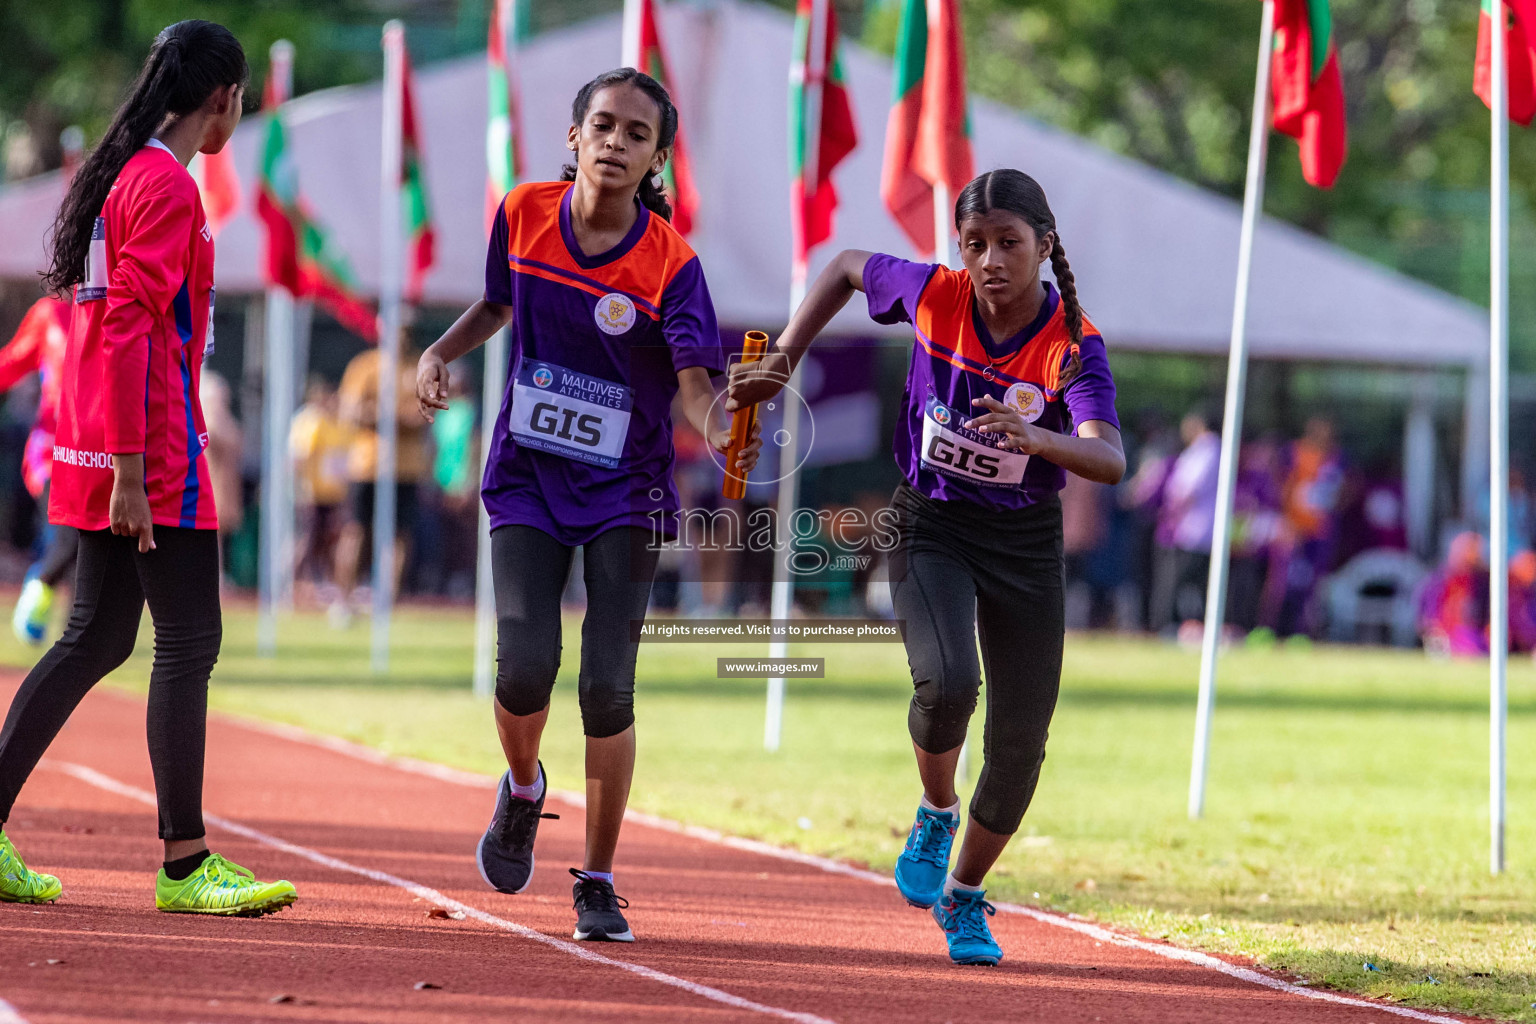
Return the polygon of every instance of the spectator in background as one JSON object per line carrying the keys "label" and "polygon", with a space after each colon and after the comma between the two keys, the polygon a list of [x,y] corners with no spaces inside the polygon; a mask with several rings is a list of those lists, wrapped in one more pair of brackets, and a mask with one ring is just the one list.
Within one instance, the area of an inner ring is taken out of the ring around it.
{"label": "spectator in background", "polygon": [[1337,511],[1345,474],[1344,460],[1336,444],[1332,422],[1325,417],[1314,417],[1306,423],[1304,435],[1292,445],[1289,470],[1282,494],[1283,528],[1269,576],[1266,602],[1270,614],[1266,616],[1281,636],[1310,632],[1309,618],[1313,593],[1322,574],[1330,568],[1337,537]]}
{"label": "spectator in background", "polygon": [[463,374],[452,377],[449,387],[450,408],[439,413],[429,426],[435,452],[432,472],[439,523],[439,552],[438,578],[431,581],[431,589],[460,597],[473,595],[478,552],[479,476],[478,402],[474,399],[473,379]]}
{"label": "spectator in background", "polygon": [[[380,354],[376,347],[358,354],[347,366],[338,390],[340,418],[352,432],[348,463],[350,515],[338,539],[335,578],[340,593],[331,607],[331,623],[339,629],[350,625],[352,602],[362,568],[371,558],[379,438],[377,433]],[[416,356],[402,335],[396,398],[397,445],[396,450],[396,538],[392,574],[397,591],[408,552],[408,539],[414,532],[420,483],[428,478],[431,468],[429,425],[420,414],[416,395],[415,374]],[[376,580],[381,567],[371,566]]]}
{"label": "spectator in background", "polygon": [[1246,632],[1258,627],[1261,602],[1273,549],[1281,530],[1281,497],[1284,475],[1281,445],[1274,439],[1262,438],[1243,445],[1240,451],[1238,476],[1235,484],[1227,622]]}
{"label": "spectator in background", "polygon": [[297,486],[295,495],[299,534],[294,575],[298,584],[315,589],[317,598],[327,603],[335,597],[331,571],[337,538],[341,529],[348,486],[347,467],[352,431],[340,420],[338,392],[322,377],[314,376],[307,385],[304,404],[295,412],[290,429],[290,454]]}
{"label": "spectator in background", "polygon": [[1445,564],[1431,576],[1422,593],[1420,608],[1420,634],[1426,651],[1433,654],[1456,656],[1486,655],[1489,649],[1487,633],[1489,586],[1488,568],[1483,553],[1483,540],[1477,533],[1468,531],[1457,535],[1452,541]]}
{"label": "spectator in background", "polygon": [[24,644],[41,645],[51,615],[55,587],[73,575],[79,533],[71,526],[49,524],[47,514],[60,386],[71,313],[70,303],[47,297],[38,300],[28,311],[12,340],[0,352],[0,392],[7,391],[35,372],[39,378],[39,398],[34,422],[25,444],[22,469],[24,487],[41,509],[43,556],[30,567],[12,619],[13,632]]}
{"label": "spectator in background", "polygon": [[1509,566],[1509,635],[1511,652],[1536,653],[1536,552],[1525,548],[1514,555]]}
{"label": "spectator in background", "polygon": [[1126,438],[1135,448],[1135,473],[1121,484],[1119,490],[1122,506],[1134,513],[1129,550],[1130,575],[1138,592],[1135,627],[1150,629],[1153,583],[1156,573],[1157,552],[1169,539],[1161,535],[1160,513],[1164,490],[1179,451],[1179,439],[1156,409],[1144,411],[1138,418],[1138,428]]}
{"label": "spectator in background", "polygon": [[1186,446],[1173,465],[1163,489],[1159,520],[1158,546],[1153,592],[1151,629],[1162,634],[1175,628],[1181,618],[1197,619],[1200,613],[1195,606],[1181,606],[1180,593],[1191,586],[1198,592],[1201,605],[1209,570],[1221,440],[1201,411],[1192,411],[1182,420],[1180,432]]}
{"label": "spectator in background", "polygon": [[221,548],[239,531],[243,521],[243,511],[240,458],[243,447],[243,430],[232,409],[230,386],[222,376],[210,370],[204,370],[202,377],[200,395],[207,435],[205,453],[218,516],[218,531]]}

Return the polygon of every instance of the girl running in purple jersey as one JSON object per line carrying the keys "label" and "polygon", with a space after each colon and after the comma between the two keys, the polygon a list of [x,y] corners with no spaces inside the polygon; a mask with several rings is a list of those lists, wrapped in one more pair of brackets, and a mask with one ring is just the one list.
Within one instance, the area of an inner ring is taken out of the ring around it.
{"label": "girl running in purple jersey", "polygon": [[[916,336],[893,451],[905,478],[893,497],[900,539],[890,565],[894,604],[901,621],[914,685],[908,723],[924,793],[895,875],[899,890],[912,905],[932,909],[956,964],[996,964],[1003,956],[986,923],[985,877],[1017,829],[1036,788],[1059,685],[1064,630],[1061,490],[1068,471],[1099,483],[1118,483],[1125,468],[1105,343],[1079,308],[1074,279],[1045,196],[1035,180],[1016,170],[995,170],[968,183],[954,208],[964,272],[851,249],[840,254],[816,282],[771,354],[758,363],[732,367],[727,411],[775,396],[817,335],[857,290],[866,293],[870,316],[878,323],[913,323]],[[954,785],[957,764],[985,667],[987,684],[984,762],[970,806],[970,822],[952,874],[948,862],[961,811]],[[1040,266],[1049,259],[1057,286],[1040,281]]]}
{"label": "girl running in purple jersey", "polygon": [[[521,893],[532,880],[534,839],[547,788],[538,752],[561,656],[560,601],[577,547],[583,549],[587,604],[582,633],[579,699],[586,741],[587,821],[585,859],[574,888],[577,939],[633,941],[612,881],[612,866],[636,759],[633,703],[637,650],[632,624],[644,619],[659,552],[651,542],[657,523],[668,537],[680,504],[673,480],[672,405],[675,396],[688,422],[720,453],[730,444],[729,422],[717,406],[710,378],[724,367],[720,333],[699,260],[668,222],[672,211],[658,180],[676,136],[678,115],[664,87],[644,73],[624,68],[600,75],[577,93],[567,145],[577,156],[562,182],[524,184],[507,195],[497,216],[488,252],[485,295],[420,357],[417,395],[426,418],[447,407],[449,363],[479,346],[502,326],[510,327],[511,369],[483,479],[482,496],[490,516],[498,634],[495,720],[510,770],[501,779],[494,816],[476,851],[482,877],[499,892]],[[760,444],[755,437],[738,460],[743,473],[755,465]]]}

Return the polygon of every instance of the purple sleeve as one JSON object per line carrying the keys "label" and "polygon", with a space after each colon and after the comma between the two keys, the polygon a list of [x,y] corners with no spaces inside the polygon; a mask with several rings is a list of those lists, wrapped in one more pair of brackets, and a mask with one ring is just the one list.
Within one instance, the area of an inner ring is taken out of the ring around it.
{"label": "purple sleeve", "polygon": [[880,324],[910,323],[917,308],[920,296],[936,269],[935,265],[916,263],[883,254],[873,254],[866,263],[862,274],[870,318]]}
{"label": "purple sleeve", "polygon": [[716,315],[699,260],[695,256],[678,271],[663,293],[661,307],[663,332],[670,350],[674,370],[679,371],[689,367],[702,366],[713,375],[724,371],[724,357]]}
{"label": "purple sleeve", "polygon": [[513,304],[511,274],[508,257],[508,243],[509,229],[506,216],[506,205],[504,200],[497,212],[487,250],[484,300],[498,305],[509,306]]}
{"label": "purple sleeve", "polygon": [[1082,372],[1066,387],[1064,399],[1076,432],[1076,427],[1091,420],[1105,421],[1118,430],[1120,426],[1115,406],[1116,388],[1110,369],[1105,345],[1100,335],[1089,335],[1084,337],[1080,350],[1083,367]]}

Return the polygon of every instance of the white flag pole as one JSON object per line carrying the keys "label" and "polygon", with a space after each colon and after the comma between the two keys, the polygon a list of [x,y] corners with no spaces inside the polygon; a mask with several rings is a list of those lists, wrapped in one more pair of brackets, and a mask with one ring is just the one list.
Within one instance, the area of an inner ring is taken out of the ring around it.
{"label": "white flag pole", "polygon": [[[277,647],[277,615],[286,576],[282,563],[284,552],[283,508],[291,508],[291,499],[284,496],[291,486],[288,432],[291,419],[291,402],[287,418],[283,414],[288,386],[283,379],[292,359],[294,328],[294,298],[285,288],[274,283],[266,289],[265,334],[263,360],[263,434],[259,522],[257,651],[261,656],[275,656]],[[294,46],[286,40],[278,40],[269,48],[270,66],[277,102],[267,116],[280,117],[281,104],[291,96]]]}
{"label": "white flag pole", "polygon": [[647,0],[625,0],[623,12],[621,43],[621,67],[632,67],[642,71],[646,70],[641,65],[640,44],[643,5]]}
{"label": "white flag pole", "polygon": [[[790,561],[790,521],[797,507],[799,492],[799,404],[793,391],[786,387],[782,400],[784,411],[781,429],[787,438],[779,453],[779,483],[776,523],[776,553],[769,617],[779,621],[788,620],[793,610],[793,585]],[[828,0],[813,0],[807,34],[807,48],[803,65],[791,64],[790,73],[791,89],[800,75],[804,106],[801,175],[805,199],[810,200],[819,184],[821,128],[826,65]],[[778,750],[781,742],[785,684],[783,676],[768,679],[764,747],[770,752]],[[792,276],[789,314],[792,318],[806,295],[808,267],[792,256]],[[785,638],[770,641],[769,658],[787,658],[789,646]],[[789,382],[792,388],[799,378],[798,369]]]}
{"label": "white flag pole", "polygon": [[1264,0],[1238,261],[1220,455],[1217,497],[1205,613],[1196,725],[1188,804],[1189,818],[1198,819],[1203,813],[1211,724],[1214,706],[1218,654],[1226,602],[1235,483],[1243,424],[1243,412],[1248,356],[1246,329],[1254,238],[1263,202],[1269,128],[1270,77],[1273,47],[1275,0]]}
{"label": "white flag pole", "polygon": [[[480,698],[490,697],[494,690],[496,670],[495,660],[496,618],[489,514],[482,499],[478,511],[478,556],[477,560],[473,694]],[[497,419],[506,384],[508,355],[508,331],[504,328],[495,333],[485,344],[481,405],[481,480],[495,439]],[[517,0],[494,0],[498,5],[509,92],[513,92],[512,78],[515,73]],[[509,141],[498,136],[488,118],[488,156],[492,146],[510,145]],[[497,154],[489,157],[493,161],[499,158]]]}
{"label": "white flag pole", "polygon": [[1508,409],[1508,231],[1509,225],[1507,17],[1503,0],[1495,0],[1491,52],[1491,237],[1490,270],[1491,281],[1490,384],[1491,449],[1490,458],[1490,871],[1501,875],[1505,866],[1505,813],[1508,629],[1508,476],[1509,470]]}
{"label": "white flag pole", "polygon": [[383,28],[384,65],[382,123],[379,351],[377,418],[378,437],[374,513],[372,611],[372,667],[379,674],[388,669],[394,576],[396,521],[395,497],[399,350],[402,321],[403,260],[402,213],[402,134],[404,30],[400,20],[390,20]]}

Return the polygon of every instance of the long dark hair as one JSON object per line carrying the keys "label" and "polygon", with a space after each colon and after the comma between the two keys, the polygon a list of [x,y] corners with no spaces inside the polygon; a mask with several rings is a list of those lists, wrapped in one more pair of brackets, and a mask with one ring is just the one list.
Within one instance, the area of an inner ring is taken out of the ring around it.
{"label": "long dark hair", "polygon": [[160,31],[126,99],[99,144],[74,175],[54,224],[50,268],[43,276],[44,286],[57,295],[82,282],[95,220],[125,163],[142,148],[170,115],[184,115],[196,110],[218,89],[247,82],[248,67],[242,46],[227,28],[207,21],[183,20]]}
{"label": "long dark hair", "polygon": [[[616,85],[627,84],[639,89],[654,101],[660,110],[656,149],[669,148],[674,145],[678,128],[678,112],[665,86],[650,76],[633,68],[619,68],[601,74],[584,85],[579,91],[572,105],[572,124],[579,126],[584,123],[594,96],[601,89]],[[639,185],[638,196],[643,205],[666,220],[671,221],[672,208],[659,176],[646,174]],[[576,165],[565,165],[561,180],[575,181],[577,170]]]}
{"label": "long dark hair", "polygon": [[1062,301],[1065,321],[1071,339],[1069,363],[1060,376],[1059,385],[1063,389],[1082,372],[1080,345],[1083,339],[1083,314],[1078,298],[1074,275],[1069,265],[1053,215],[1042,187],[1029,175],[1015,169],[997,169],[971,180],[961,191],[955,205],[956,229],[966,217],[1001,210],[1017,215],[1031,226],[1038,238],[1049,232],[1054,237],[1049,259]]}

